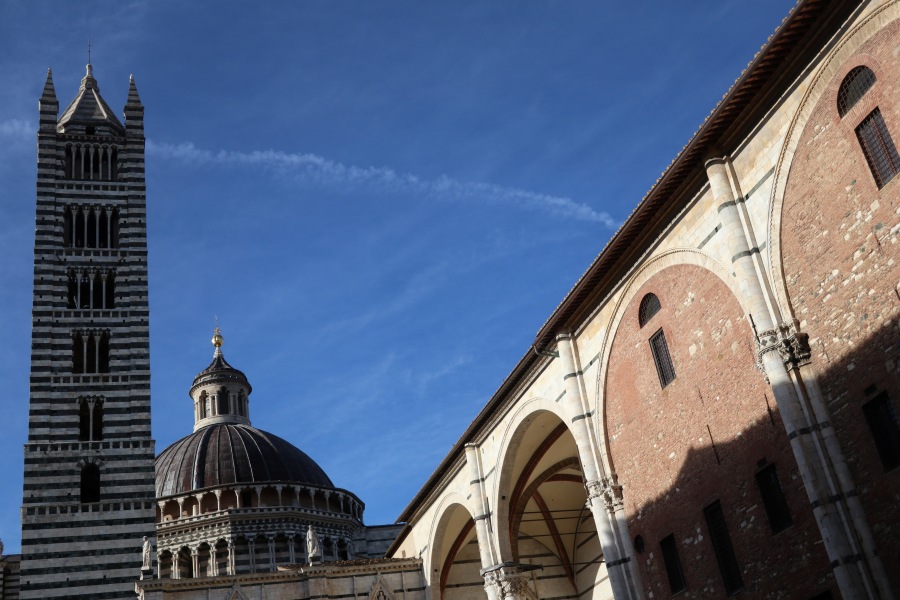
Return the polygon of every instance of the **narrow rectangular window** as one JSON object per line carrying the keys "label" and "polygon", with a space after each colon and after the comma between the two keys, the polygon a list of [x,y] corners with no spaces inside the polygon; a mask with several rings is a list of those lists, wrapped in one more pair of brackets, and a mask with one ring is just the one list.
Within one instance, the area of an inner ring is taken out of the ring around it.
{"label": "narrow rectangular window", "polygon": [[879,188],[884,187],[900,169],[900,157],[881,114],[880,109],[876,108],[864,119],[856,129],[858,139],[877,184]]}
{"label": "narrow rectangular window", "polygon": [[675,379],[675,372],[674,367],[663,330],[659,329],[649,340],[653,357],[659,377],[661,387],[665,387]]}
{"label": "narrow rectangular window", "polygon": [[671,592],[674,594],[685,589],[686,585],[674,535],[672,534],[660,541],[660,545],[664,561]]}
{"label": "narrow rectangular window", "polygon": [[727,594],[732,595],[744,587],[739,566],[728,531],[721,503],[717,501],[704,509],[704,514],[720,572]]}
{"label": "narrow rectangular window", "polygon": [[777,533],[786,529],[792,525],[792,517],[776,472],[775,464],[770,464],[756,474],[756,482],[760,492],[772,532]]}
{"label": "narrow rectangular window", "polygon": [[887,392],[882,392],[877,396],[864,404],[862,408],[872,437],[884,469],[888,471],[900,466],[900,427]]}

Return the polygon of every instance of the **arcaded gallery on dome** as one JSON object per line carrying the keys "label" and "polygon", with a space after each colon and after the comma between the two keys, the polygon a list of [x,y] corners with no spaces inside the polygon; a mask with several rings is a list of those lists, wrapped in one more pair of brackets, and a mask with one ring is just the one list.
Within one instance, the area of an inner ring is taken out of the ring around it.
{"label": "arcaded gallery on dome", "polygon": [[228,363],[222,351],[223,338],[217,328],[213,340],[215,351],[212,363],[195,377],[189,393],[193,401],[194,431],[162,451],[156,460],[157,529],[158,577],[189,578],[276,570],[277,565],[308,563],[306,535],[311,525],[321,540],[321,560],[329,561],[382,556],[387,544],[375,549],[367,542],[363,516],[364,505],[352,492],[336,488],[318,464],[288,441],[252,426],[250,418],[252,388],[245,374]]}

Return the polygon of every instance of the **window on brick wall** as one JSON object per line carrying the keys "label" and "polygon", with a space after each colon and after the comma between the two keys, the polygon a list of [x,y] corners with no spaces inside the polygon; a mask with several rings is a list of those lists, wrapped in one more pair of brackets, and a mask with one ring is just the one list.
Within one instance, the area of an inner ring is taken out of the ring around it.
{"label": "window on brick wall", "polygon": [[665,387],[674,380],[676,376],[674,367],[663,330],[659,329],[649,340],[650,347],[657,371],[661,387]]}
{"label": "window on brick wall", "polygon": [[663,557],[671,592],[673,594],[686,589],[686,584],[680,559],[677,548],[677,544],[673,534],[671,534],[659,542]]}
{"label": "window on brick wall", "polygon": [[756,482],[761,495],[770,526],[773,533],[777,533],[786,529],[792,525],[792,518],[774,464],[769,464],[756,474]]}
{"label": "window on brick wall", "polygon": [[641,328],[662,308],[658,297],[654,294],[651,293],[644,296],[639,307],[639,324]]}
{"label": "window on brick wall", "polygon": [[878,187],[882,189],[900,170],[900,157],[882,116],[880,109],[876,108],[856,127],[856,134],[868,164]]}
{"label": "window on brick wall", "polygon": [[726,592],[730,596],[744,587],[741,572],[728,530],[721,503],[717,501],[704,509],[704,514],[720,572]]}
{"label": "window on brick wall", "polygon": [[885,470],[891,470],[900,465],[900,426],[887,392],[882,392],[874,398],[863,405],[862,409],[881,462]]}
{"label": "window on brick wall", "polygon": [[845,77],[839,89],[838,96],[838,108],[839,116],[843,117],[865,94],[876,82],[876,77],[873,71],[865,66],[858,66],[851,70]]}

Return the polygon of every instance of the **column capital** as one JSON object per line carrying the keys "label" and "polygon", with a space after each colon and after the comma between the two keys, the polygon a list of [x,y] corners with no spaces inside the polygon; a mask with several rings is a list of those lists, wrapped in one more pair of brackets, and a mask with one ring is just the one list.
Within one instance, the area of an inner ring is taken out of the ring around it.
{"label": "column capital", "polygon": [[528,600],[536,598],[529,585],[529,581],[526,572],[518,565],[510,563],[505,563],[483,571],[483,575],[486,589],[495,588],[499,592],[497,596],[499,600]]}
{"label": "column capital", "polygon": [[779,324],[773,329],[758,332],[756,336],[757,354],[757,365],[762,368],[763,357],[770,352],[778,352],[782,361],[787,369],[796,369],[810,363],[811,353],[808,334],[799,330],[799,322],[795,321]]}
{"label": "column capital", "polygon": [[587,506],[590,508],[592,501],[598,498],[602,499],[608,511],[612,513],[624,507],[623,493],[622,486],[618,484],[617,475],[613,473],[608,476],[602,477],[598,480],[588,481],[585,485],[587,493]]}

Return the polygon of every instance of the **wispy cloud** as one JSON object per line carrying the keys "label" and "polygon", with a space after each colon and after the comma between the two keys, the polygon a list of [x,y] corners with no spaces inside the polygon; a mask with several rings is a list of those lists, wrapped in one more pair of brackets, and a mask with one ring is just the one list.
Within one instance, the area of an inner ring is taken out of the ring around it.
{"label": "wispy cloud", "polygon": [[17,139],[30,139],[35,135],[36,129],[35,125],[25,120],[17,119],[7,119],[0,122],[0,136]]}
{"label": "wispy cloud", "polygon": [[512,205],[525,209],[543,211],[558,217],[599,223],[611,229],[619,224],[607,213],[567,198],[486,183],[460,181],[444,176],[434,179],[423,179],[408,173],[399,173],[387,167],[346,165],[311,153],[293,153],[271,150],[246,152],[230,151],[214,151],[198,148],[189,142],[175,144],[147,141],[147,152],[156,158],[174,160],[194,165],[201,164],[227,166],[239,166],[264,169],[280,177],[295,179],[307,184],[346,190],[372,190],[383,192],[411,194],[445,200],[463,200]]}

